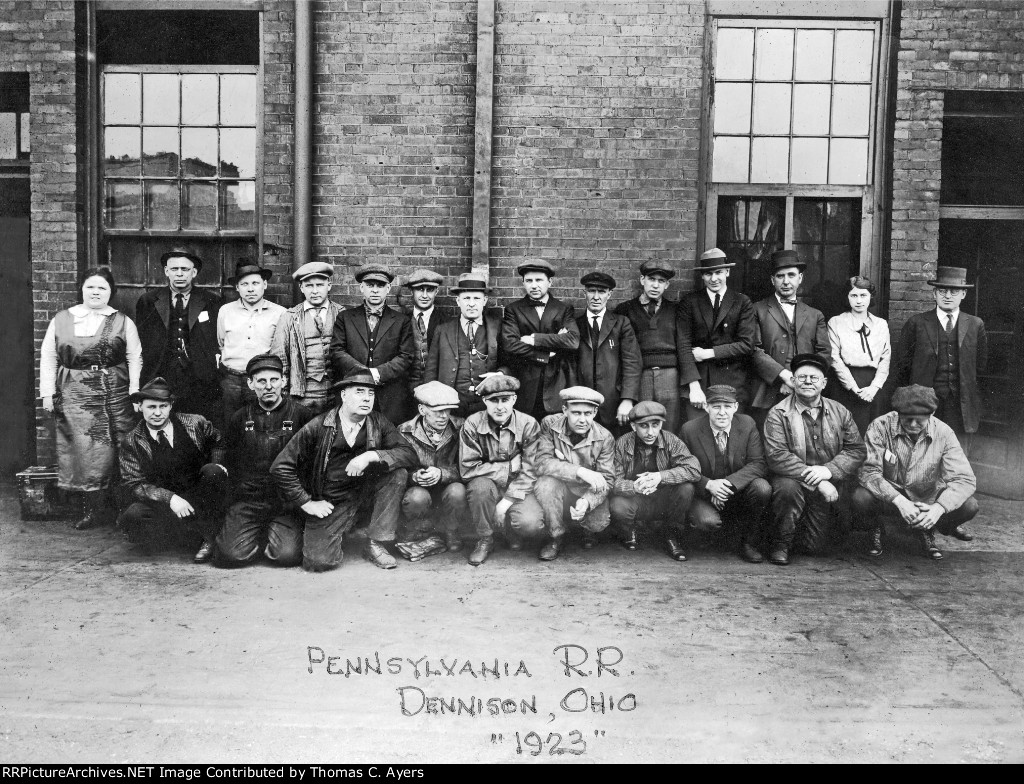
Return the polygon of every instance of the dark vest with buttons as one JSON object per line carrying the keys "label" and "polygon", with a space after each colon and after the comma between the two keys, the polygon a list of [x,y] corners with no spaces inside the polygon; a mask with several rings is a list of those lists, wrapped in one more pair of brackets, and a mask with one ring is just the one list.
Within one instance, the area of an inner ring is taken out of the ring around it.
{"label": "dark vest with buttons", "polygon": [[374,354],[376,343],[377,334],[379,330],[380,324],[383,319],[383,315],[378,319],[376,327],[371,331],[369,327],[369,321],[366,315],[364,307],[364,316],[367,320],[367,340],[368,346],[367,367],[375,367]]}
{"label": "dark vest with buttons", "polygon": [[180,312],[175,306],[175,293],[170,291],[170,298],[171,306],[169,324],[167,334],[169,354],[183,364],[187,362],[187,353],[190,337],[188,325],[188,309],[184,302]]}
{"label": "dark vest with buttons", "polygon": [[456,388],[460,390],[466,388],[484,372],[488,372],[486,351],[487,343],[486,323],[478,323],[475,332],[472,346],[466,334],[461,328],[462,324],[460,319],[460,324],[458,343],[458,369],[456,375]]}
{"label": "dark vest with buttons", "polygon": [[189,437],[186,431],[177,419],[172,417],[171,421],[173,430],[173,446],[165,446],[152,437],[148,428],[146,430],[152,452],[152,482],[158,486],[179,494],[192,489],[199,483],[200,471],[205,461],[203,455]]}
{"label": "dark vest with buttons", "polygon": [[722,454],[718,448],[714,430],[712,430],[712,441],[714,445],[714,461],[711,479],[723,479],[730,475],[730,473],[727,456]]}
{"label": "dark vest with buttons", "polygon": [[938,359],[933,386],[937,394],[942,397],[959,394],[959,346],[956,327],[947,335],[943,321],[939,319],[938,342]]}

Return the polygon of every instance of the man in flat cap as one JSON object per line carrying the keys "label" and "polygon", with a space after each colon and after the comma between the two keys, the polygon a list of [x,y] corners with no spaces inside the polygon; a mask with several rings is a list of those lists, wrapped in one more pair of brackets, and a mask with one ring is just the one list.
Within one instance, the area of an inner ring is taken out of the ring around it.
{"label": "man in flat cap", "polygon": [[303,517],[302,566],[308,571],[319,572],[338,568],[343,558],[342,539],[354,527],[361,512],[371,512],[363,556],[380,569],[393,569],[398,564],[386,546],[396,538],[402,498],[407,484],[408,470],[417,466],[417,454],[395,427],[380,413],[373,410],[378,381],[366,370],[360,368],[335,383],[339,401],[338,406],[315,418],[291,439],[272,464],[270,474],[287,502],[300,509]]}
{"label": "man in flat cap", "polygon": [[678,315],[678,305],[663,297],[675,272],[666,264],[656,261],[647,261],[640,265],[640,293],[638,297],[620,304],[615,310],[615,314],[624,315],[629,319],[639,344],[642,366],[640,389],[640,400],[653,400],[665,406],[667,416],[666,427],[672,434],[678,431],[683,401],[693,398],[699,404],[702,400],[702,393],[692,351]]}
{"label": "man in flat cap", "polygon": [[522,277],[525,296],[505,307],[501,335],[501,345],[505,359],[512,373],[522,384],[516,403],[518,410],[529,414],[539,421],[545,416],[560,411],[559,391],[575,383],[576,359],[580,338],[573,307],[551,296],[549,291],[555,271],[552,265],[543,259],[535,259],[517,265],[517,274]]}
{"label": "man in flat cap", "polygon": [[771,277],[774,293],[754,304],[754,315],[757,329],[752,363],[756,375],[752,374],[751,413],[760,426],[764,422],[770,408],[792,393],[796,386],[789,365],[794,356],[801,354],[815,354],[830,361],[831,349],[825,318],[821,312],[798,300],[797,296],[806,266],[795,250],[780,250],[772,256],[773,271]]}
{"label": "man in flat cap", "polygon": [[408,375],[408,384],[411,391],[424,382],[430,345],[438,326],[447,320],[435,308],[435,302],[440,286],[443,282],[443,276],[432,270],[421,268],[413,271],[404,285],[410,289],[412,304],[408,311],[411,321],[415,349],[413,362]]}
{"label": "man in flat cap", "polygon": [[855,476],[866,457],[866,450],[851,413],[838,402],[822,397],[829,365],[825,358],[813,354],[799,354],[791,360],[791,368],[796,391],[769,410],[765,425],[764,436],[769,471],[773,473],[769,562],[787,566],[791,549],[796,542],[804,552],[812,555],[821,554],[829,544],[832,514],[838,510],[840,499],[848,496],[847,480]]}
{"label": "man in flat cap", "polygon": [[716,385],[730,386],[737,390],[741,402],[745,402],[749,362],[753,353],[756,331],[753,305],[747,296],[730,288],[728,282],[731,268],[735,266],[735,262],[729,262],[724,251],[714,247],[702,254],[697,270],[703,280],[703,290],[697,290],[683,297],[679,304],[679,317],[684,334],[691,347],[703,395],[691,395],[691,405],[688,410],[688,419],[698,419],[702,415],[698,406],[710,387]]}
{"label": "man in flat cap", "polygon": [[974,538],[962,526],[974,518],[980,509],[975,498],[976,479],[967,457],[951,427],[934,416],[940,403],[933,389],[917,384],[895,389],[891,402],[895,410],[876,419],[869,425],[866,436],[867,458],[858,475],[860,486],[852,492],[853,524],[856,529],[871,531],[870,555],[877,556],[882,554],[883,519],[897,517],[916,532],[928,557],[937,560],[944,556],[935,543],[934,531],[969,542]]}
{"label": "man in flat cap", "polygon": [[506,514],[509,520],[504,534],[511,550],[522,550],[522,536],[541,531],[543,524],[543,513],[534,495],[536,449],[541,427],[533,417],[516,409],[516,394],[520,387],[518,379],[502,374],[487,377],[477,385],[477,391],[484,402],[486,409],[468,416],[462,428],[460,442],[460,474],[466,483],[470,517],[476,526],[477,543],[468,560],[471,565],[477,566],[483,563],[494,548],[494,533],[502,529]]}
{"label": "man in flat cap", "polygon": [[968,290],[974,286],[966,282],[966,269],[958,267],[938,267],[936,278],[927,282],[933,289],[936,308],[910,317],[903,326],[898,354],[897,381],[902,385],[915,384],[934,388],[939,406],[934,415],[950,426],[969,452],[970,435],[978,431],[982,403],[977,377],[987,369],[988,344],[984,321],[960,309]]}
{"label": "man in flat cap", "polygon": [[384,304],[395,276],[381,265],[369,264],[359,268],[355,274],[363,299],[362,307],[351,308],[341,312],[336,320],[331,345],[331,361],[337,378],[357,370],[367,370],[376,382],[375,406],[389,421],[396,425],[406,420],[411,409],[410,394],[407,382],[407,375],[413,364],[415,349],[411,319],[407,315]]}
{"label": "man in flat cap", "polygon": [[639,345],[628,317],[607,310],[608,302],[616,283],[613,277],[603,272],[589,272],[581,278],[587,303],[587,311],[576,319],[581,337],[577,366],[578,384],[600,392],[604,399],[598,410],[597,422],[614,433],[619,433],[628,427],[628,413],[639,399],[642,362]]}
{"label": "man in flat cap", "polygon": [[[453,413],[460,407],[459,395],[455,389],[436,380],[415,387],[413,391],[418,407],[418,416],[400,425],[399,430],[416,452],[420,468],[409,471],[408,486],[402,499],[402,510],[406,528],[406,539],[417,542],[432,538],[438,528],[444,537],[438,550],[460,551],[462,547],[460,528],[466,516],[467,508],[466,486],[461,479],[459,465],[459,436],[464,420]],[[430,519],[433,513],[440,525],[435,525]]]}
{"label": "man in flat cap", "polygon": [[610,520],[607,498],[615,477],[614,457],[615,441],[611,432],[594,420],[604,399],[601,393],[587,387],[577,386],[561,390],[562,413],[546,417],[541,424],[535,462],[537,478],[534,493],[543,510],[545,523],[550,537],[539,553],[540,560],[554,560],[562,549],[569,520],[583,530],[583,549],[590,549],[596,545],[596,535],[608,527]]}
{"label": "man in flat cap", "polygon": [[638,546],[637,526],[659,520],[663,522],[668,554],[676,561],[686,561],[684,542],[686,520],[694,495],[696,483],[700,478],[700,465],[681,439],[664,429],[667,413],[663,404],[652,401],[643,401],[630,410],[629,419],[632,431],[620,437],[615,443],[615,476],[610,504],[611,521],[622,534],[622,544],[628,550],[636,550]]}
{"label": "man in flat cap", "polygon": [[284,503],[276,486],[269,479],[270,467],[284,446],[315,414],[283,393],[286,381],[281,360],[273,354],[261,354],[250,359],[246,368],[248,386],[258,401],[244,405],[233,414],[226,427],[224,441],[231,488],[231,502],[218,538],[215,565],[225,567],[243,566],[255,563],[262,551],[270,562],[283,566],[295,566],[302,560],[302,518]]}
{"label": "man in flat cap", "polygon": [[220,353],[221,385],[225,423],[244,404],[255,403],[255,396],[247,385],[246,365],[252,357],[270,352],[277,325],[286,308],[265,299],[268,282],[273,274],[271,270],[263,268],[247,259],[241,259],[236,264],[235,275],[227,281],[235,287],[239,295],[238,300],[224,304],[217,315],[217,336]]}
{"label": "man in flat cap", "polygon": [[221,433],[201,415],[174,413],[175,397],[166,381],[158,377],[142,387],[130,397],[138,406],[142,419],[124,438],[119,454],[122,485],[134,501],[120,514],[117,523],[126,533],[130,541],[140,544],[151,554],[178,539],[198,548],[193,561],[204,564],[213,558],[215,536],[222,523],[227,484]]}
{"label": "man in flat cap", "polygon": [[762,439],[753,418],[738,413],[739,397],[736,389],[727,385],[712,385],[706,389],[706,415],[683,424],[680,436],[690,451],[700,463],[701,474],[688,519],[689,528],[700,531],[717,531],[723,526],[723,516],[736,526],[740,535],[740,556],[750,563],[762,563],[763,520],[771,499],[771,486],[767,479],[767,466]]}
{"label": "man in flat cap", "polygon": [[456,286],[451,289],[460,311],[459,318],[438,325],[431,341],[425,376],[427,381],[438,381],[457,390],[460,403],[456,413],[463,418],[484,409],[484,404],[477,392],[477,387],[482,380],[493,374],[508,374],[510,370],[502,364],[500,346],[501,319],[484,311],[488,296],[487,278],[481,273],[469,272],[460,275]]}
{"label": "man in flat cap", "polygon": [[342,308],[329,299],[334,269],[328,262],[314,261],[300,266],[291,276],[297,281],[304,301],[281,314],[274,336],[270,352],[280,358],[291,398],[316,414],[323,413],[334,406],[334,397],[331,391],[335,379],[330,357],[330,345],[336,320]]}
{"label": "man in flat cap", "polygon": [[202,267],[202,258],[186,246],[177,246],[160,257],[169,287],[144,293],[136,303],[135,320],[143,353],[142,384],[159,376],[165,379],[176,399],[175,408],[178,413],[199,414],[214,424],[222,424],[222,408],[217,359],[219,352],[216,328],[221,299],[211,292],[195,287],[194,282]]}

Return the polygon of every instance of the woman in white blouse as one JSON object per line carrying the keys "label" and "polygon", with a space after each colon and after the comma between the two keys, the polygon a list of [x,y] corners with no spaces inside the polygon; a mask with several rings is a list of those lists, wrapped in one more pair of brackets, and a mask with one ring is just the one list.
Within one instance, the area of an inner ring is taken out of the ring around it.
{"label": "woman in white blouse", "polygon": [[40,392],[44,409],[53,413],[56,427],[59,488],[84,494],[85,515],[74,527],[80,531],[100,523],[117,475],[117,451],[121,437],[134,425],[130,394],[138,390],[141,370],[141,346],[134,322],[109,304],[117,286],[107,267],[87,269],[79,283],[83,303],[58,313],[50,323],[41,347],[40,368]]}
{"label": "woman in white blouse", "polygon": [[883,413],[880,392],[889,376],[891,353],[889,329],[886,321],[869,313],[869,308],[875,292],[875,285],[865,277],[856,276],[849,279],[848,299],[850,310],[828,320],[828,330],[831,347],[831,362],[835,377],[829,396],[849,409],[862,435],[872,420]]}

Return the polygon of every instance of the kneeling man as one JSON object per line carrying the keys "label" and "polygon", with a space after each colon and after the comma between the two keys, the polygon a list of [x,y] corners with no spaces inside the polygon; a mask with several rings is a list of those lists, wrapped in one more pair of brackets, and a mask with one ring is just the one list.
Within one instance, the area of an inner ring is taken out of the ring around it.
{"label": "kneeling man", "polygon": [[566,515],[583,529],[583,548],[590,549],[596,544],[596,534],[609,526],[610,518],[607,497],[614,478],[614,436],[594,419],[605,399],[602,394],[587,387],[577,386],[561,390],[562,413],[549,416],[542,421],[536,461],[537,478],[534,493],[543,510],[550,538],[538,554],[541,560],[554,560],[559,555],[567,528]]}
{"label": "kneeling man", "polygon": [[960,526],[976,517],[979,507],[975,499],[976,477],[952,427],[933,416],[940,405],[934,389],[918,385],[897,388],[890,401],[895,410],[876,419],[869,425],[866,436],[867,458],[859,473],[860,486],[852,494],[855,527],[872,531],[872,546],[868,553],[876,556],[882,553],[882,517],[898,516],[919,535],[926,555],[936,561],[944,556],[935,543],[934,531],[969,542],[974,537]]}

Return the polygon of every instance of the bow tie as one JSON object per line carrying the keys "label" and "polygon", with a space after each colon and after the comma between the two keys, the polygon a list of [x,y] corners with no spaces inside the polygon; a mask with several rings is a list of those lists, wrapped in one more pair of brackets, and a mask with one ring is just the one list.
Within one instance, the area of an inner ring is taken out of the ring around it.
{"label": "bow tie", "polygon": [[797,300],[795,297],[790,299],[780,299],[781,304],[790,305],[796,306]]}
{"label": "bow tie", "polygon": [[384,309],[384,305],[377,309],[374,309],[364,305],[367,314],[370,315],[379,317],[382,316]]}

